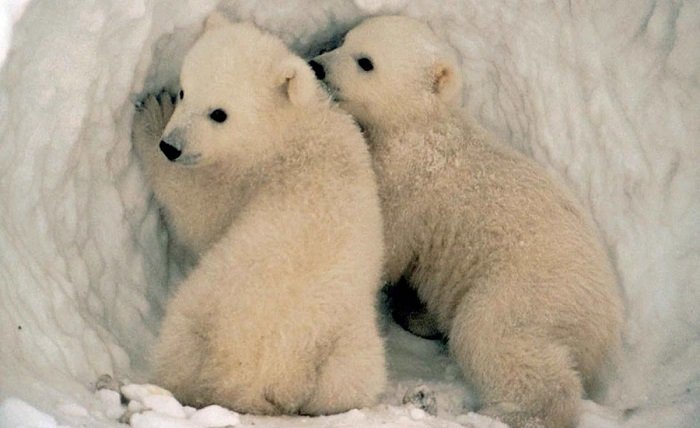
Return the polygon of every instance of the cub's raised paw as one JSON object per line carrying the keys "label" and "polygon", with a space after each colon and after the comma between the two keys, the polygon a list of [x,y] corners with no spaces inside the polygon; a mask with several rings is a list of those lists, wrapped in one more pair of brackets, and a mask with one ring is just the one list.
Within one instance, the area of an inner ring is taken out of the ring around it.
{"label": "cub's raised paw", "polygon": [[136,111],[134,116],[133,127],[133,135],[136,143],[158,141],[174,110],[176,102],[176,97],[164,90],[157,94],[150,94],[135,104]]}

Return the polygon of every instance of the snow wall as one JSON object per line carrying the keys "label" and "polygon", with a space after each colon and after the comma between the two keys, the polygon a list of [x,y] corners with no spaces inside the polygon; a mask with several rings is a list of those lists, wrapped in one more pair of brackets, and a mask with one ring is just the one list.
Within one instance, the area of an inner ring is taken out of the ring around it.
{"label": "snow wall", "polygon": [[[0,6],[0,401],[24,401],[66,423],[100,426],[110,424],[91,411],[91,385],[102,372],[139,382],[147,379],[147,352],[157,332],[169,281],[167,236],[131,148],[130,132],[133,103],[143,93],[176,84],[181,59],[207,16],[217,5],[235,20],[250,20],[283,38],[298,53],[308,56],[370,14],[400,13],[423,18],[461,54],[465,106],[486,128],[565,178],[588,207],[599,224],[616,267],[626,303],[625,349],[603,404],[626,426],[694,426],[700,419],[700,283],[700,1],[554,1],[550,2],[393,0],[385,1],[232,1],[96,0],[92,1],[6,0]],[[60,412],[66,403],[82,403],[88,412]],[[413,368],[435,363],[414,361]]]}

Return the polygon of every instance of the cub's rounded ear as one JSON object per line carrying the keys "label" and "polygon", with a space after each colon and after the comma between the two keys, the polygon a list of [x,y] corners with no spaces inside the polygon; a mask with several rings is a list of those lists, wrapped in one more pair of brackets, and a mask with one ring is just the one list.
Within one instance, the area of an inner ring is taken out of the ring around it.
{"label": "cub's rounded ear", "polygon": [[205,31],[213,29],[222,27],[226,25],[230,25],[231,21],[222,14],[220,10],[215,10],[206,20],[204,25]]}
{"label": "cub's rounded ear", "polygon": [[300,58],[296,57],[292,57],[283,61],[277,68],[275,75],[275,85],[280,86],[283,92],[290,102],[297,106],[305,106],[317,96],[319,88],[314,74],[309,65]]}
{"label": "cub's rounded ear", "polygon": [[434,64],[431,70],[432,88],[433,92],[444,102],[450,104],[457,100],[462,87],[462,82],[456,62],[452,59],[448,58],[439,58]]}

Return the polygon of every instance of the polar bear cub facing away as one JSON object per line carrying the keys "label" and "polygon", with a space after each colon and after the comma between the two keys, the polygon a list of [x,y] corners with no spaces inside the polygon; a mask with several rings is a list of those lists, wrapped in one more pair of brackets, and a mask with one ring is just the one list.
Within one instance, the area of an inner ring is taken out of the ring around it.
{"label": "polar bear cub facing away", "polygon": [[269,414],[293,413],[328,414],[373,404],[385,385],[385,359],[375,313],[376,296],[380,283],[383,249],[382,224],[375,180],[367,147],[351,117],[330,103],[306,63],[288,51],[281,41],[249,24],[211,24],[185,57],[181,75],[181,99],[170,120],[171,100],[149,97],[135,117],[134,142],[158,200],[162,203],[174,234],[200,254],[199,261],[169,302],[153,360],[157,381],[184,402],[197,406],[217,403],[242,412]]}
{"label": "polar bear cub facing away", "polygon": [[585,213],[566,189],[528,159],[508,148],[493,145],[477,127],[467,124],[454,106],[461,85],[455,60],[426,25],[405,17],[370,18],[348,33],[342,47],[318,57],[310,64],[345,110],[351,113],[365,130],[378,179],[384,218],[387,254],[385,272],[391,283],[405,278],[416,291],[441,330],[448,338],[450,349],[479,394],[483,412],[517,427],[571,427],[576,423],[580,398],[585,387],[590,387],[619,337],[621,309],[613,271]]}

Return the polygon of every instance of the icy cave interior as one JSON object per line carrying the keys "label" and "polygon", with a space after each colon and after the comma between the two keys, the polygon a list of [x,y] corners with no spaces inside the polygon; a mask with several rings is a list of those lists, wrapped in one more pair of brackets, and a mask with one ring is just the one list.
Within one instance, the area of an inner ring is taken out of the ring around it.
{"label": "icy cave interior", "polygon": [[[688,427],[700,422],[700,151],[700,4],[697,0],[569,1],[531,2],[454,0],[435,2],[428,0],[318,0],[222,1],[107,0],[75,1],[9,0],[0,3],[0,415],[0,427],[25,418],[31,426],[117,426],[103,413],[92,389],[97,376],[106,373],[138,383],[148,380],[148,350],[156,334],[173,271],[168,262],[166,233],[131,147],[130,132],[134,103],[145,93],[177,85],[180,62],[208,15],[217,7],[234,21],[248,20],[279,36],[303,57],[317,52],[368,15],[399,13],[427,21],[459,54],[464,82],[463,105],[483,126],[564,178],[595,217],[615,266],[626,305],[624,347],[617,370],[609,375],[609,388],[598,404],[586,402],[581,426]],[[320,426],[459,426],[474,400],[442,347],[410,336],[391,325],[386,327],[393,379],[382,405],[325,420]],[[417,382],[429,383],[438,392],[439,416],[414,419],[400,407],[402,390]],[[257,426],[296,426],[302,422],[293,418],[259,419]]]}

